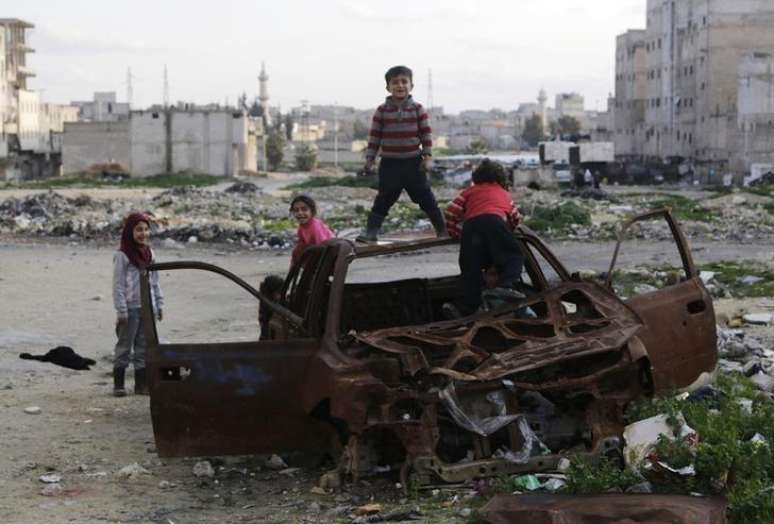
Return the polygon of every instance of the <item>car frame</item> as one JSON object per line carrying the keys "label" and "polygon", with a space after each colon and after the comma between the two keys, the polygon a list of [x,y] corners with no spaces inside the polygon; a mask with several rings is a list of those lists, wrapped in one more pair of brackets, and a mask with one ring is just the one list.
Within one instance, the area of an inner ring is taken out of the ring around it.
{"label": "car frame", "polygon": [[[378,471],[397,470],[403,483],[462,482],[476,477],[553,470],[566,455],[619,454],[626,404],[642,396],[670,392],[705,380],[717,365],[715,321],[711,298],[698,275],[685,237],[669,210],[658,210],[633,218],[623,228],[604,284],[580,280],[578,273],[570,273],[535,233],[521,225],[514,233],[526,256],[522,298],[461,319],[442,320],[442,304],[459,296],[458,277],[397,280],[370,284],[347,283],[347,271],[354,260],[434,248],[454,250],[454,240],[432,239],[367,246],[336,238],[306,251],[287,276],[280,302],[274,302],[231,272],[200,262],[153,263],[142,275],[142,297],[151,413],[157,450],[160,457],[276,453],[285,451],[324,452],[336,458],[340,476],[355,480]],[[182,269],[203,270],[222,275],[273,310],[269,339],[243,342],[170,344],[160,342],[151,308],[147,271],[168,271]],[[661,289],[623,300],[612,292],[616,263],[626,231],[639,221],[664,218],[670,228],[682,262],[682,277]]]}

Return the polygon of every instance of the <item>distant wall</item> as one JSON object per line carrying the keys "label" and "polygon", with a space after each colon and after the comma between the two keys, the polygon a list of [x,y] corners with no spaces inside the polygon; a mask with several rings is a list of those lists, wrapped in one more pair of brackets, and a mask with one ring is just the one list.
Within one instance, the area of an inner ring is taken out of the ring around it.
{"label": "distant wall", "polygon": [[248,163],[251,159],[248,153],[248,123],[244,115],[227,111],[173,111],[140,111],[131,113],[130,124],[131,161],[130,170],[134,176],[150,176],[167,172],[189,171],[219,176],[233,176],[243,169],[256,169]]}
{"label": "distant wall", "polygon": [[63,171],[66,174],[86,171],[95,164],[110,163],[118,163],[128,170],[130,165],[129,126],[129,121],[121,121],[117,122],[73,122],[64,124],[64,133],[62,139],[62,149]]}

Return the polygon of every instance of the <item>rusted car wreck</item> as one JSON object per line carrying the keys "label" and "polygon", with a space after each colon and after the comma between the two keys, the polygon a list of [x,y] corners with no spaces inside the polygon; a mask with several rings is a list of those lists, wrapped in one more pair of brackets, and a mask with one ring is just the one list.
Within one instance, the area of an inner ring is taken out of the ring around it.
{"label": "rusted car wreck", "polygon": [[340,474],[353,479],[385,470],[400,471],[403,482],[458,482],[491,475],[552,470],[565,454],[611,454],[620,449],[624,406],[636,397],[688,387],[717,364],[715,320],[710,296],[699,278],[684,236],[669,212],[665,209],[634,218],[624,229],[644,220],[666,220],[683,264],[680,277],[663,288],[622,301],[610,289],[618,246],[605,284],[584,281],[568,271],[532,231],[521,226],[515,233],[526,257],[520,294],[473,316],[445,321],[441,305],[458,297],[458,275],[356,283],[347,278],[353,262],[392,255],[397,266],[405,254],[435,248],[456,251],[453,241],[433,239],[366,247],[339,238],[306,251],[301,261],[287,277],[280,301],[275,304],[241,279],[216,266],[195,262],[156,263],[150,270],[200,269],[220,274],[257,298],[267,301],[274,312],[269,340],[216,344],[160,344],[148,302],[147,281],[142,285],[152,417],[158,453],[162,456],[222,455],[326,450],[338,460]]}

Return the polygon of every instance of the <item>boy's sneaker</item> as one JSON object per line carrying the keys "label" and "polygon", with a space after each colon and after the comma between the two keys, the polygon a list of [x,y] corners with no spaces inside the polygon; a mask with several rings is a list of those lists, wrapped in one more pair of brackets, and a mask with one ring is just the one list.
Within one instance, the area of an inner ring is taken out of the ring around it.
{"label": "boy's sneaker", "polygon": [[378,240],[377,233],[375,232],[366,230],[356,237],[356,242],[371,244],[376,243]]}

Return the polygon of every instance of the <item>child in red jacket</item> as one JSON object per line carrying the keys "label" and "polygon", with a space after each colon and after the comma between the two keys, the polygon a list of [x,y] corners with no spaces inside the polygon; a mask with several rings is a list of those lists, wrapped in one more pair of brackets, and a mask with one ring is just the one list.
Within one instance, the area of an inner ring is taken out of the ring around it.
{"label": "child in red jacket", "polygon": [[463,314],[472,314],[480,308],[483,285],[483,271],[493,265],[498,275],[497,287],[510,288],[520,277],[523,266],[523,255],[512,231],[521,222],[521,216],[507,188],[504,167],[486,158],[472,173],[473,185],[460,193],[448,206],[445,213],[448,233],[453,237],[461,239],[459,262],[462,276],[463,296]]}

